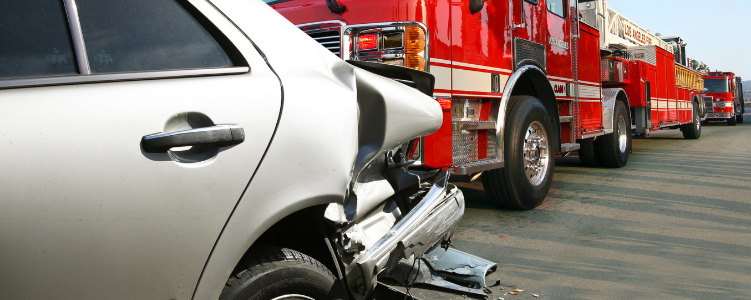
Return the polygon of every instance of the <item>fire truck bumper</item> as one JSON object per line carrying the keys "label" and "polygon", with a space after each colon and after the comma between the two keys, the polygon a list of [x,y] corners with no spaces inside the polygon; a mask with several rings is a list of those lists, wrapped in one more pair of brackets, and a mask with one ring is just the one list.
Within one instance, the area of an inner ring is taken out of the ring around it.
{"label": "fire truck bumper", "polygon": [[709,113],[705,116],[707,120],[724,119],[730,118],[733,115],[730,113]]}

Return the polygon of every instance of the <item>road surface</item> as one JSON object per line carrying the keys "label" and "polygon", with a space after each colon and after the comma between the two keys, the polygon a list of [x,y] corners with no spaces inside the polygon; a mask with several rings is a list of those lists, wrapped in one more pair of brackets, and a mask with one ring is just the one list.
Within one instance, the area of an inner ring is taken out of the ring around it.
{"label": "road surface", "polygon": [[[677,129],[656,133],[650,139],[635,139],[627,167],[620,169],[590,168],[580,166],[576,156],[557,159],[553,186],[547,200],[537,209],[530,211],[517,211],[497,209],[486,201],[481,183],[461,184],[466,199],[467,209],[456,233],[454,244],[457,249],[497,262],[498,270],[487,277],[489,283],[501,282],[499,286],[492,287],[488,299],[709,299],[751,299],[751,115],[746,115],[748,122],[731,127],[723,123],[711,123],[703,127],[703,134],[700,140],[685,140]],[[414,287],[410,292],[420,299],[464,299],[462,295],[422,288]],[[515,289],[524,289],[515,296],[507,293]]]}

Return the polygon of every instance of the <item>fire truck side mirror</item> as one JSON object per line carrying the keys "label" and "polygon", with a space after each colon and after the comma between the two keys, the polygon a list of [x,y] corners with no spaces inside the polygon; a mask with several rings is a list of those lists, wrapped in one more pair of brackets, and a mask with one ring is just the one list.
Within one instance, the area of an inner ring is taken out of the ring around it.
{"label": "fire truck side mirror", "polygon": [[484,5],[484,0],[469,0],[469,5],[468,3],[469,9],[471,14],[475,14],[479,12],[483,9]]}

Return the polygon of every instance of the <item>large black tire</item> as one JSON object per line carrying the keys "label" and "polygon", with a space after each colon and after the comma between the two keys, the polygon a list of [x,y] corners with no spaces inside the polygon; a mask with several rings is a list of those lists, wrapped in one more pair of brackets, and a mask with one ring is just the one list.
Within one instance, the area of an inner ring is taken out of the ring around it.
{"label": "large black tire", "polygon": [[736,117],[731,117],[727,119],[727,124],[730,126],[736,126],[737,124],[737,122]]}
{"label": "large black tire", "polygon": [[606,167],[615,168],[619,168],[623,167],[627,164],[632,141],[631,128],[631,122],[628,111],[625,105],[622,101],[616,101],[615,105],[613,121],[613,128],[614,132],[610,134],[602,136],[595,142],[595,149],[599,151],[602,164]]}
{"label": "large black tire", "polygon": [[579,158],[582,165],[592,167],[598,167],[602,166],[600,155],[599,151],[595,149],[595,145],[594,140],[590,138],[590,139],[579,140],[580,148],[578,151]]}
{"label": "large black tire", "polygon": [[338,281],[328,268],[316,260],[302,253],[290,249],[271,246],[258,246],[244,256],[230,277],[220,296],[221,300],[268,300],[287,295],[303,295],[315,299],[345,299],[346,295]]}
{"label": "large black tire", "polygon": [[743,115],[741,114],[739,115],[737,115],[736,118],[736,123],[743,123]]}
{"label": "large black tire", "polygon": [[540,205],[547,195],[551,185],[554,169],[555,149],[553,145],[554,134],[551,120],[544,106],[540,100],[531,96],[511,96],[504,138],[504,148],[505,168],[487,171],[482,177],[484,188],[489,199],[496,205],[507,208],[523,210],[530,210]]}
{"label": "large black tire", "polygon": [[692,112],[693,118],[692,123],[684,124],[681,129],[684,138],[689,139],[699,139],[701,136],[702,122],[699,114],[697,110],[697,105],[698,104],[694,103],[694,108]]}

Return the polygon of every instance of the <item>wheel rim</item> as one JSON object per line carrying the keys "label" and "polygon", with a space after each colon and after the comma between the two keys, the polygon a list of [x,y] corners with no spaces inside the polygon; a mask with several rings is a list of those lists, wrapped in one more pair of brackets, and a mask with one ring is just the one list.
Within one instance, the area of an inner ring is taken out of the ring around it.
{"label": "wheel rim", "polygon": [[291,294],[289,295],[284,295],[271,299],[274,300],[284,300],[282,299],[291,300],[314,300],[316,299],[307,296],[296,294]]}
{"label": "wheel rim", "polygon": [[548,165],[550,164],[550,159],[549,150],[547,146],[548,139],[547,134],[542,124],[535,120],[527,129],[524,141],[524,167],[527,178],[533,186],[539,186],[544,180],[547,174]]}
{"label": "wheel rim", "polygon": [[626,152],[627,145],[628,141],[625,118],[623,116],[619,116],[617,128],[618,140],[618,144],[620,152],[622,153]]}
{"label": "wheel rim", "polygon": [[695,118],[696,128],[698,132],[701,128],[701,122],[700,118],[698,114],[696,114]]}

